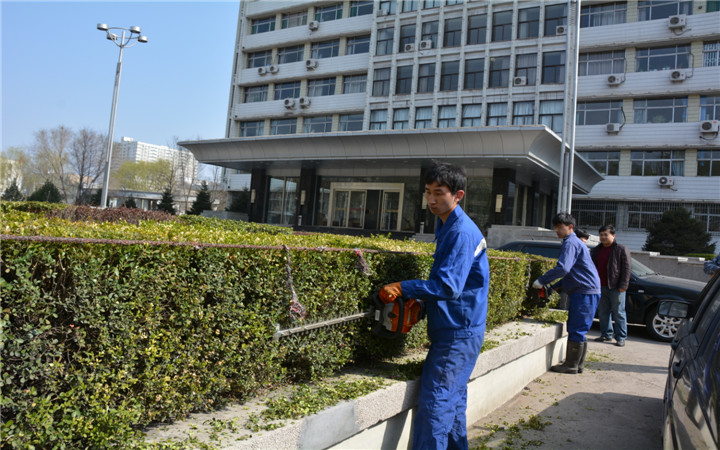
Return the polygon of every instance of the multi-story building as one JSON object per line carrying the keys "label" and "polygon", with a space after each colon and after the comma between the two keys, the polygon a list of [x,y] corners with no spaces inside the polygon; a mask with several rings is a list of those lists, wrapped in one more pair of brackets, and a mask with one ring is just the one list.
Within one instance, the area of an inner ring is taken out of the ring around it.
{"label": "multi-story building", "polygon": [[127,161],[136,162],[154,162],[162,160],[169,161],[176,172],[185,184],[191,184],[197,181],[198,161],[189,150],[182,148],[176,148],[137,141],[129,137],[121,137],[120,146],[114,145],[112,170],[117,170],[123,162]]}
{"label": "multi-story building", "polygon": [[[561,140],[566,117],[572,117],[572,67],[578,66],[575,148],[583,157],[573,158],[573,214],[589,229],[611,222],[633,239],[627,243],[636,248],[644,243],[644,227],[665,210],[682,204],[705,222],[717,241],[720,236],[720,149],[716,123],[720,116],[720,1],[672,1],[582,2],[580,14],[575,14],[576,3],[552,0],[522,1],[260,1],[241,1],[225,139],[183,143],[200,161],[225,166],[228,189],[234,191],[234,179],[251,174],[251,220],[306,227],[323,227],[372,231],[427,232],[432,230],[423,201],[422,173],[433,159],[456,162],[467,168],[469,183],[463,207],[482,228],[495,224],[547,226],[558,205],[558,181],[565,148]],[[572,36],[580,17],[579,53]]]}

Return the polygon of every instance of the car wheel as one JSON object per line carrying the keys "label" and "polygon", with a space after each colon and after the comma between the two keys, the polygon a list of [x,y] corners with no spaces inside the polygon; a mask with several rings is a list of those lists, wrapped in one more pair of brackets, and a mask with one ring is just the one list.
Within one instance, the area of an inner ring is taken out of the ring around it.
{"label": "car wheel", "polygon": [[657,306],[653,306],[651,312],[650,310],[646,317],[646,327],[649,334],[654,339],[666,342],[670,342],[675,336],[682,321],[682,319],[662,316],[657,313]]}

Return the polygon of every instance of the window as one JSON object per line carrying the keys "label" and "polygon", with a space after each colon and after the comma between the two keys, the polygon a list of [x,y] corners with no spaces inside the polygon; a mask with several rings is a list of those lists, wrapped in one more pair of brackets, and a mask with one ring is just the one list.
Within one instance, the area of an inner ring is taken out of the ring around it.
{"label": "window", "polygon": [[458,47],[461,45],[462,25],[462,18],[458,18],[446,19],[445,22],[443,43],[443,47]]}
{"label": "window", "polygon": [[449,106],[440,106],[438,110],[438,128],[451,128],[456,127],[456,108],[453,104]]}
{"label": "window", "polygon": [[539,20],[540,10],[539,6],[534,8],[528,8],[519,10],[518,29],[518,39],[535,38],[539,36]]}
{"label": "window", "polygon": [[542,83],[544,84],[559,83],[565,83],[565,51],[559,51],[557,52],[549,52],[543,53],[543,62]]}
{"label": "window", "polygon": [[604,125],[610,123],[623,123],[622,106],[622,101],[603,101],[599,102],[577,102],[577,114],[576,119],[577,125]]}
{"label": "window", "polygon": [[439,21],[430,21],[422,24],[421,35],[421,41],[425,41],[428,40],[432,42],[432,47],[437,48],[438,23]]}
{"label": "window", "polygon": [[403,108],[401,109],[395,109],[393,115],[393,129],[409,129],[409,108]]}
{"label": "window", "polygon": [[300,96],[300,83],[298,80],[297,82],[293,82],[278,84],[275,85],[274,96],[274,100],[279,100],[289,98],[296,98]]}
{"label": "window", "polygon": [[435,72],[435,63],[430,63],[428,64],[423,64],[419,65],[418,83],[417,90],[418,93],[429,92],[433,92],[434,88]]}
{"label": "window", "polygon": [[262,136],[264,133],[264,121],[246,121],[240,123],[240,137],[247,137]]}
{"label": "window", "polygon": [[396,13],[396,0],[381,0],[379,3],[379,9],[382,10],[386,11],[388,14],[392,14]]}
{"label": "window", "polygon": [[267,84],[262,86],[258,86],[246,87],[245,90],[244,103],[262,102],[267,101],[268,88]]}
{"label": "window", "polygon": [[350,17],[354,17],[359,16],[371,14],[373,13],[373,0],[364,0],[362,1],[352,1],[350,5]]}
{"label": "window", "polygon": [[684,164],[685,150],[676,150],[674,151],[631,151],[631,175],[636,176],[684,176]]}
{"label": "window", "polygon": [[274,16],[269,18],[257,19],[252,20],[251,30],[251,34],[263,33],[275,30],[275,24],[276,20]]}
{"label": "window", "polygon": [[349,55],[367,53],[369,53],[370,36],[357,36],[359,37],[348,38],[347,43],[347,49],[346,54]]}
{"label": "window", "polygon": [[419,129],[430,128],[432,125],[432,107],[420,107],[415,109],[415,119],[414,128]]}
{"label": "window", "polygon": [[667,18],[673,15],[684,14],[688,15],[692,13],[692,1],[664,0],[640,0],[638,3],[638,20],[641,21],[661,19]]}
{"label": "window", "polygon": [[513,102],[513,125],[530,125],[534,123],[534,101],[523,101],[519,102]]}
{"label": "window", "polygon": [[296,46],[282,48],[278,50],[278,63],[280,64],[291,63],[303,60],[304,49],[304,45],[298,45]]}
{"label": "window", "polygon": [[598,5],[581,6],[581,28],[618,24],[622,24],[626,22],[626,16],[627,6],[626,2],[615,2]]}
{"label": "window", "polygon": [[503,126],[507,124],[507,103],[488,103],[487,120],[487,126]]}
{"label": "window", "polygon": [[311,51],[311,58],[316,59],[321,59],[326,58],[335,57],[339,55],[339,50],[340,40],[332,40],[312,44]]}
{"label": "window", "polygon": [[403,0],[402,3],[402,12],[406,12],[415,11],[418,9],[418,0]]}
{"label": "window", "polygon": [[268,50],[269,51],[265,51],[250,53],[248,53],[247,58],[247,68],[253,68],[262,67],[271,64],[272,60],[272,52]]}
{"label": "window", "polygon": [[392,54],[393,50],[393,42],[394,28],[386,28],[378,30],[377,40],[376,45],[376,55],[383,55]]}
{"label": "window", "polygon": [[332,116],[320,116],[316,117],[304,117],[303,133],[323,133],[332,131]]}
{"label": "window", "polygon": [[556,27],[567,24],[566,15],[567,17],[566,4],[559,4],[557,5],[550,5],[545,7],[545,15],[544,36],[554,36],[557,34]]}
{"label": "window", "polygon": [[616,74],[625,72],[625,53],[623,49],[614,51],[591,53],[580,53],[579,58],[578,76],[608,74]]}
{"label": "window", "polygon": [[412,64],[407,66],[398,66],[396,76],[396,83],[395,94],[410,94],[412,89],[412,80],[413,68]]}
{"label": "window", "polygon": [[459,75],[459,61],[447,61],[442,63],[441,70],[440,91],[454,91],[458,89]]}
{"label": "window", "polygon": [[342,12],[343,8],[342,4],[337,4],[324,7],[319,7],[315,9],[315,20],[319,22],[323,22],[337,20],[342,18]]}
{"label": "window", "polygon": [[493,14],[492,42],[507,41],[512,39],[512,11],[501,11]]}
{"label": "window", "polygon": [[367,79],[367,75],[355,75],[353,76],[345,76],[343,83],[343,94],[360,93],[364,93],[366,89]]}
{"label": "window", "polygon": [[415,32],[416,28],[414,24],[407,25],[401,26],[400,33],[400,40],[399,44],[400,44],[399,52],[406,52],[405,48],[407,44],[413,44],[415,41]]}
{"label": "window", "polygon": [[720,150],[697,150],[697,176],[720,176]]}
{"label": "window", "polygon": [[282,29],[292,28],[298,26],[307,25],[307,11],[300,12],[291,14],[283,14],[281,23]]}
{"label": "window", "polygon": [[564,105],[563,100],[540,100],[539,119],[540,124],[545,125],[553,131],[557,133],[562,133],[564,125],[563,121]]}
{"label": "window", "polygon": [[595,229],[607,224],[617,224],[617,211],[618,207],[617,202],[613,201],[595,200],[579,200],[573,199],[572,205],[573,215],[575,217],[579,227]]}
{"label": "window", "polygon": [[484,58],[479,58],[477,59],[466,59],[465,64],[464,89],[482,89],[483,85],[484,71]]}
{"label": "window", "polygon": [[467,45],[482,44],[486,42],[487,24],[487,15],[484,14],[470,16],[468,19]]}
{"label": "window", "polygon": [[508,85],[510,58],[509,56],[505,56],[501,57],[490,57],[489,82],[489,87],[507,87]]}
{"label": "window", "polygon": [[387,110],[372,110],[370,118],[370,130],[385,130],[387,125]]}
{"label": "window", "polygon": [[619,171],[620,151],[594,151],[592,152],[582,152],[581,156],[585,159],[601,174],[605,176],[619,176]]}
{"label": "window", "polygon": [[679,98],[645,99],[636,99],[634,102],[634,123],[643,124],[670,123],[679,123],[686,122],[687,104],[687,97]]}
{"label": "window", "polygon": [[287,225],[292,224],[295,220],[297,189],[299,178],[283,177],[271,177],[269,181],[267,200],[267,205],[266,222],[272,224],[282,224]]}
{"label": "window", "polygon": [[308,81],[308,96],[311,97],[325,96],[334,95],[335,91],[336,78],[333,77],[321,79]]}
{"label": "window", "polygon": [[463,105],[462,110],[462,127],[475,127],[482,126],[481,116],[482,108],[482,104],[469,104],[467,105]]}
{"label": "window", "polygon": [[535,53],[528,54],[517,55],[516,61],[515,74],[516,77],[520,76],[526,78],[527,85],[536,85],[537,59],[537,54]]}
{"label": "window", "polygon": [[703,67],[709,67],[720,66],[720,41],[716,41],[714,42],[708,42],[703,44]]}
{"label": "window", "polygon": [[428,9],[435,8],[439,7],[442,3],[442,0],[424,0],[423,10],[424,9]]}
{"label": "window", "polygon": [[460,4],[463,4],[464,0],[446,0],[445,5],[448,6]]}
{"label": "window", "polygon": [[297,120],[296,118],[291,118],[289,119],[275,119],[271,121],[271,135],[296,134]]}
{"label": "window", "polygon": [[700,120],[720,120],[720,96],[700,96]]}
{"label": "window", "polygon": [[652,48],[637,49],[636,54],[636,72],[642,72],[664,70],[670,70],[682,68],[689,68],[690,58],[690,45],[677,45],[676,46]]}
{"label": "window", "polygon": [[339,127],[339,131],[361,131],[363,124],[363,114],[347,114],[345,115],[340,115]]}
{"label": "window", "polygon": [[390,78],[391,68],[383,68],[381,69],[375,69],[374,73],[373,84],[373,89],[372,96],[388,96],[390,89]]}

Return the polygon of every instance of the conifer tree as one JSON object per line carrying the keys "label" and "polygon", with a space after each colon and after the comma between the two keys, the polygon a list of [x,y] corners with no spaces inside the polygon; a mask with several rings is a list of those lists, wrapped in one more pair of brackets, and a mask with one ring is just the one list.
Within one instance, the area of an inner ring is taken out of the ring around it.
{"label": "conifer tree", "polygon": [[212,204],[209,189],[207,183],[203,180],[201,189],[198,193],[195,200],[192,205],[191,210],[187,211],[187,214],[194,215],[200,215],[203,211],[207,210],[211,210]]}
{"label": "conifer tree", "polygon": [[7,201],[22,201],[24,198],[17,185],[17,181],[14,177],[11,184],[5,190],[2,195],[2,200]]}
{"label": "conifer tree", "polygon": [[168,187],[164,192],[161,201],[157,204],[158,210],[167,212],[174,215],[176,212],[174,205],[174,202],[171,190]]}
{"label": "conifer tree", "polygon": [[27,200],[30,201],[38,201],[52,203],[60,203],[63,199],[61,194],[58,189],[51,181],[47,180],[43,185],[29,196]]}
{"label": "conifer tree", "polygon": [[706,230],[706,224],[702,221],[692,217],[690,211],[684,208],[679,208],[666,211],[658,221],[647,227],[648,235],[643,251],[655,251],[665,255],[682,256],[691,253],[714,253],[716,244],[711,244],[711,235]]}

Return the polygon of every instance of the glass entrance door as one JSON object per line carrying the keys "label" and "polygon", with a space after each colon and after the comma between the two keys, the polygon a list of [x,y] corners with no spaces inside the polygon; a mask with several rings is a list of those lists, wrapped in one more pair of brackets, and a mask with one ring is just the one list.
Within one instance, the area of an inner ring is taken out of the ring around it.
{"label": "glass entrance door", "polygon": [[331,187],[331,205],[330,220],[328,225],[336,227],[375,230],[395,231],[399,230],[403,185],[399,183],[386,184],[370,183],[333,183]]}

